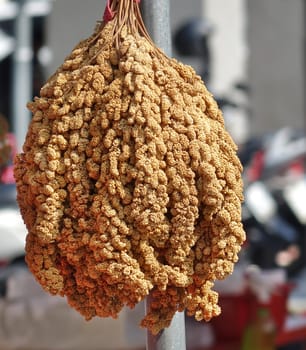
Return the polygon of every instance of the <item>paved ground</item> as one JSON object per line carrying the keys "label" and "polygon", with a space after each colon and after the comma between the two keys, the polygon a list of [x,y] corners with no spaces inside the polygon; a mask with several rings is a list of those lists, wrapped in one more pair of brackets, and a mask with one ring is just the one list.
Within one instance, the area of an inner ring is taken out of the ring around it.
{"label": "paved ground", "polygon": [[42,350],[120,350],[141,349],[145,347],[145,332],[137,327],[137,322],[141,319],[143,309],[141,304],[134,311],[124,310],[118,320],[97,318],[87,322],[74,310],[69,307],[64,298],[51,296],[44,292],[34,280],[31,274],[26,269],[20,269],[15,271],[9,281],[7,297],[0,299],[0,350],[18,350],[23,349]]}

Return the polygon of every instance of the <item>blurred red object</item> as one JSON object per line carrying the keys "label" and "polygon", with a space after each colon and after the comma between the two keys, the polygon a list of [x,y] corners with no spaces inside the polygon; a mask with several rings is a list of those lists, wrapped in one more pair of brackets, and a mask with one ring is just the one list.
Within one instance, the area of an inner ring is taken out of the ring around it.
{"label": "blurred red object", "polygon": [[13,161],[16,154],[16,141],[15,136],[11,133],[6,134],[7,141],[11,149],[10,161],[9,162],[6,166],[1,169],[0,176],[0,183],[5,184],[11,184],[15,183],[15,181],[13,171]]}
{"label": "blurred red object", "polygon": [[240,339],[244,331],[246,326],[252,318],[254,314],[256,307],[256,298],[252,293],[246,292],[247,293],[236,295],[220,295],[219,300],[219,304],[221,308],[221,315],[212,319],[211,323],[217,342],[225,340],[231,340]]}
{"label": "blurred red object", "polygon": [[294,284],[290,283],[287,283],[280,286],[277,289],[271,296],[270,303],[266,306],[268,307],[273,318],[278,331],[283,329],[283,328],[287,314],[287,302],[290,291],[294,288]]}
{"label": "blurred red object", "polygon": [[[220,295],[219,304],[222,310],[221,315],[212,319],[211,323],[217,342],[227,340],[229,341],[241,339],[246,328],[249,323],[253,318],[258,307],[260,305],[255,296],[251,292],[247,291],[243,294],[235,295]],[[265,305],[269,310],[278,330],[282,330],[287,314],[287,301],[289,293],[293,289],[293,284],[285,284],[280,286],[279,286],[271,296],[269,303]]]}
{"label": "blurred red object", "polygon": [[15,183],[15,181],[13,171],[13,165],[11,165],[4,168],[1,173],[0,183],[5,184],[11,184]]}

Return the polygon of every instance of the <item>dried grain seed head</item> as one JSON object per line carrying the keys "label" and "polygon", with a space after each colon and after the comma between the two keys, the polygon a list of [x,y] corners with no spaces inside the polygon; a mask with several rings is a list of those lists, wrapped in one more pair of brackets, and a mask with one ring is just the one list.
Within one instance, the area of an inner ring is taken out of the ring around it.
{"label": "dried grain seed head", "polygon": [[242,196],[241,165],[236,154],[236,147],[224,126],[222,114],[212,96],[192,68],[167,57],[156,48],[148,37],[141,19],[138,5],[134,0],[111,1],[112,19],[97,26],[91,37],[79,43],[43,87],[40,94],[29,106],[33,114],[22,152],[16,159],[15,172],[20,209],[28,229],[26,256],[29,267],[43,287],[50,292],[67,296],[69,304],[89,319],[95,316],[116,317],[124,306],[132,307],[151,293],[151,308],[141,324],[155,333],[169,325],[175,312],[185,310],[199,320],[208,320],[221,312],[217,304],[217,294],[212,289],[214,280],[224,278],[231,273],[245,236],[241,222],[241,206]]}

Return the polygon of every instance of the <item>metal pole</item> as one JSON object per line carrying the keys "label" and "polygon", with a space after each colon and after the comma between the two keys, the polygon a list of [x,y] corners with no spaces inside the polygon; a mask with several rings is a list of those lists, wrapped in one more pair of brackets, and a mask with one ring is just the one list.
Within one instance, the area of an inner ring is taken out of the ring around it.
{"label": "metal pole", "polygon": [[[303,3],[303,17],[304,15],[303,22],[304,26],[303,35],[303,74],[304,78],[303,85],[304,95],[305,97],[306,89],[306,31],[305,33],[306,27],[306,0],[304,0]],[[306,101],[304,98],[304,111],[303,115],[304,127],[304,131],[306,134]],[[306,158],[304,162],[305,166],[306,166]],[[306,227],[305,230],[306,232]]]}
{"label": "metal pole", "polygon": [[27,6],[28,0],[19,0],[19,12],[15,21],[15,36],[16,42],[15,51],[13,57],[12,86],[12,108],[13,130],[16,137],[17,147],[19,153],[23,144],[30,119],[30,113],[25,107],[28,101],[30,101],[32,97],[32,58],[33,54],[32,49],[32,20],[27,11]]}
{"label": "metal pole", "polygon": [[[141,6],[144,22],[149,33],[156,46],[163,50],[170,57],[172,53],[171,42],[170,17],[170,5],[169,0],[142,0]],[[185,317],[183,312],[175,314],[169,327],[161,331],[158,335],[154,336],[148,331],[147,334],[147,350],[186,350],[185,321]],[[149,295],[146,301],[146,311],[150,308],[151,297]]]}
{"label": "metal pole", "polygon": [[[146,349],[149,350],[186,350],[185,320],[184,312],[177,312],[174,316],[172,320],[171,324],[168,328],[164,329],[158,334],[154,336],[147,330]],[[146,309],[150,308],[150,301],[151,297],[148,295],[146,302]]]}
{"label": "metal pole", "polygon": [[170,5],[169,0],[143,0],[141,3],[142,15],[147,29],[157,47],[161,49],[170,57],[172,53],[171,44],[170,15]]}

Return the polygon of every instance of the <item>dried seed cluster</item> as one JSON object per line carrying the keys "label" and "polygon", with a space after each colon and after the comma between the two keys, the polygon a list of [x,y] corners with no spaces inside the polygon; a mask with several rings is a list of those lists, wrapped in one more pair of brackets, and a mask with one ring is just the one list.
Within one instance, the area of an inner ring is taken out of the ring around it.
{"label": "dried seed cluster", "polygon": [[131,32],[126,26],[119,33],[119,48],[115,48],[113,37],[114,20],[99,29],[88,39],[80,43],[43,87],[40,96],[28,105],[33,115],[22,153],[16,159],[15,170],[20,208],[29,232],[26,245],[26,260],[31,270],[43,287],[52,294],[65,295],[71,305],[88,319],[95,316],[116,317],[125,305],[132,307],[151,293],[151,308],[141,324],[154,334],[169,325],[175,312],[184,309],[198,320],[207,320],[220,313],[216,292],[212,291],[213,281],[231,273],[245,235],[240,221],[242,193],[241,166],[236,154],[236,147],[224,127],[222,115],[213,98],[193,69],[163,55],[144,37]]}

